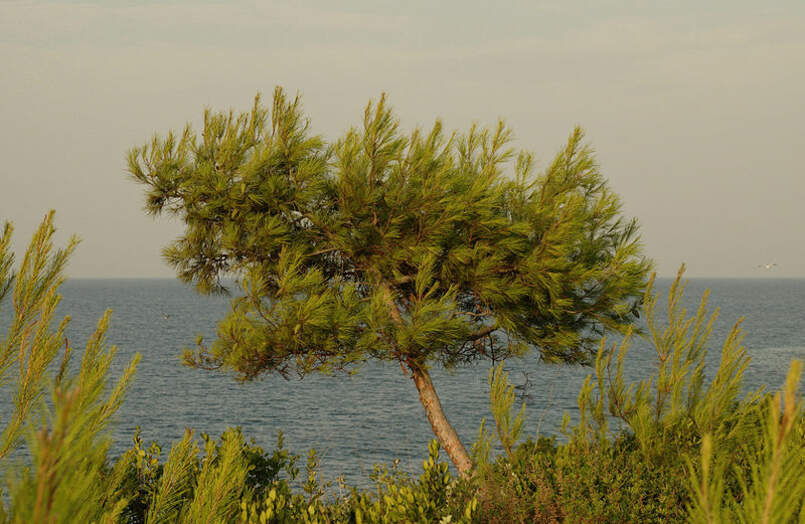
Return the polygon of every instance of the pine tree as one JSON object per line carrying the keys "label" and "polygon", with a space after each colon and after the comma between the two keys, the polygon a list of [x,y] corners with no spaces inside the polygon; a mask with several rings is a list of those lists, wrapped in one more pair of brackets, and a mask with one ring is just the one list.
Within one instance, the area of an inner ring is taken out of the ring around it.
{"label": "pine tree", "polygon": [[177,216],[186,224],[186,233],[163,251],[183,282],[193,283],[201,293],[224,292],[226,279],[233,276],[244,293],[233,300],[231,313],[220,321],[215,342],[185,351],[185,361],[194,367],[231,370],[243,381],[271,371],[283,374],[350,370],[371,358],[395,362],[413,379],[434,432],[460,473],[467,475],[472,461],[444,414],[428,371],[433,364],[450,367],[483,359],[500,360],[535,348],[547,362],[586,363],[595,355],[597,341],[609,330],[623,332],[637,313],[650,264],[641,254],[636,221],[622,219],[619,198],[608,188],[578,127],[544,173],[536,174],[531,154],[510,149],[511,132],[501,121],[496,127],[446,135],[439,120],[428,133],[417,129],[404,136],[384,97],[366,107],[362,129],[352,129],[331,145],[311,132],[298,97],[290,99],[277,87],[270,112],[262,106],[258,95],[250,112],[242,114],[205,112],[200,136],[187,126],[182,133],[159,136],[128,154],[129,173],[146,187],[146,211]]}

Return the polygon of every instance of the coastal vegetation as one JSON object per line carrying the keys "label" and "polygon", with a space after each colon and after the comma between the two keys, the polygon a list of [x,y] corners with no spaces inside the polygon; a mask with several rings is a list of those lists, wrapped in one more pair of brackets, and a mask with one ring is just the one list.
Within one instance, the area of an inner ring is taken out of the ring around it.
{"label": "coastal vegetation", "polygon": [[351,129],[330,145],[312,133],[298,98],[290,99],[277,87],[269,112],[256,97],[252,111],[242,114],[205,112],[200,134],[188,126],[180,133],[169,133],[129,152],[129,174],[146,187],[146,211],[176,216],[186,224],[185,234],[163,250],[179,277],[203,292],[223,291],[223,278],[235,278],[244,295],[233,299],[230,314],[219,322],[216,341],[185,353],[185,362],[194,367],[232,371],[239,380],[252,380],[265,373],[353,372],[369,359],[392,362],[411,377],[435,436],[461,476],[469,477],[473,460],[445,415],[428,369],[437,364],[449,368],[486,359],[497,362],[535,350],[543,360],[558,363],[590,363],[605,333],[625,333],[638,313],[651,264],[641,253],[636,221],[623,218],[619,199],[609,188],[577,127],[544,173],[536,173],[531,153],[510,148],[511,132],[502,122],[490,130],[473,126],[465,133],[445,133],[438,120],[429,131],[402,132],[384,97],[366,106],[361,129]]}
{"label": "coastal vegetation", "polygon": [[[187,232],[163,253],[182,279],[203,292],[224,292],[223,279],[233,277],[244,295],[233,299],[231,313],[219,322],[216,341],[185,351],[184,362],[198,368],[227,370],[246,381],[266,373],[353,372],[370,358],[391,362],[412,378],[436,438],[428,445],[420,474],[401,472],[395,463],[375,466],[370,490],[320,478],[317,451],[299,455],[286,449],[281,432],[274,449],[265,450],[233,427],[214,439],[197,428],[172,443],[144,442],[137,432],[128,451],[111,457],[110,428],[133,379],[140,355],[110,377],[116,349],[105,342],[111,312],[104,314],[81,352],[64,335],[69,318],[55,319],[65,267],[79,240],[71,238],[64,249],[54,248],[54,213],[47,214],[18,265],[11,250],[12,224],[5,223],[0,238],[0,304],[8,327],[0,342],[0,379],[14,399],[0,434],[0,466],[4,480],[0,522],[208,523],[465,522],[805,522],[805,420],[799,388],[803,363],[794,360],[779,392],[744,391],[741,380],[749,365],[739,321],[722,340],[717,366],[705,366],[717,313],[708,310],[706,293],[694,313],[682,308],[684,266],[668,292],[666,308],[658,308],[650,262],[641,254],[636,221],[623,219],[619,200],[607,187],[578,128],[544,173],[535,174],[529,153],[516,154],[513,178],[505,174],[506,163],[515,157],[505,125],[444,136],[440,125],[403,136],[384,98],[367,106],[363,126],[330,145],[310,133],[298,101],[276,89],[270,114],[257,99],[250,114],[206,114],[200,137],[189,128],[130,151],[130,174],[146,186],[146,209],[180,216]],[[592,366],[578,394],[578,418],[566,418],[560,436],[524,435],[524,415],[501,362],[532,350],[544,361]],[[444,415],[428,370],[434,365],[453,366],[491,360],[488,383],[491,420],[480,420],[476,441],[466,449]],[[643,337],[655,353],[643,379],[628,384],[624,373],[633,337]]]}
{"label": "coastal vegetation", "polygon": [[[683,289],[681,274],[669,292],[667,322],[656,316],[657,297],[649,284],[642,306],[647,337],[656,351],[656,371],[637,383],[624,384],[623,367],[628,358],[630,329],[618,344],[599,343],[592,372],[578,394],[579,421],[565,424],[563,439],[522,436],[522,411],[516,414],[514,390],[501,366],[491,368],[489,378],[492,421],[482,423],[472,451],[473,466],[467,475],[455,476],[440,458],[440,445],[432,441],[420,476],[405,475],[393,465],[375,467],[375,489],[361,490],[320,480],[315,450],[305,460],[285,449],[280,434],[276,448],[268,453],[245,438],[238,429],[229,429],[218,440],[189,431],[165,453],[157,442],[146,444],[136,435],[132,448],[118,457],[109,456],[109,426],[133,378],[137,356],[112,383],[107,375],[116,350],[104,342],[109,313],[103,316],[80,357],[63,335],[68,319],[53,319],[64,267],[77,242],[72,239],[65,249],[53,250],[53,213],[46,216],[17,269],[9,246],[13,227],[6,223],[0,238],[0,307],[10,307],[10,324],[0,346],[0,377],[13,376],[14,409],[4,416],[0,460],[5,481],[0,510],[0,522],[145,522],[251,522],[255,523],[330,522],[802,522],[805,517],[805,421],[799,392],[802,362],[793,361],[785,384],[775,393],[756,391],[742,396],[741,380],[749,361],[743,347],[740,326],[736,324],[722,343],[719,364],[712,377],[705,376],[705,357],[716,313],[707,313],[707,296],[691,316],[680,306]],[[16,461],[11,453],[23,444],[28,458]]]}

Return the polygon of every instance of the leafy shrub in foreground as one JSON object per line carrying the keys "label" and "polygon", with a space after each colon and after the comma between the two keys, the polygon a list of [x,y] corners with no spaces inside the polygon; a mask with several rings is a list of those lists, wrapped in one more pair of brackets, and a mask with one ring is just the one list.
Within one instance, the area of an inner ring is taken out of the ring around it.
{"label": "leafy shrub in foreground", "polygon": [[[160,445],[153,443],[147,450],[137,436],[134,445],[120,460],[127,465],[126,480],[120,495],[129,502],[122,514],[122,521],[130,523],[175,522],[200,522],[200,515],[226,522],[271,523],[404,522],[471,522],[477,503],[473,498],[454,496],[452,492],[460,481],[448,473],[448,464],[439,460],[439,445],[434,439],[429,446],[429,457],[423,464],[423,472],[417,479],[379,466],[375,472],[376,492],[349,489],[346,496],[328,496],[330,485],[318,480],[318,458],[312,450],[303,476],[299,478],[298,457],[284,450],[280,433],[277,450],[271,456],[253,444],[245,444],[238,430],[229,430],[222,435],[220,445],[206,438],[207,455],[200,459],[190,433],[172,447],[169,458],[164,466],[159,464]],[[240,448],[240,452],[229,457],[229,467],[220,450],[225,450],[228,443],[235,443],[230,449]],[[227,499],[227,504],[219,503],[215,512],[209,508],[206,501]],[[211,473],[204,478],[203,473],[205,464]],[[208,486],[205,492],[199,491],[199,486]],[[231,504],[237,500],[237,508]]]}
{"label": "leafy shrub in foreground", "polygon": [[[106,346],[104,337],[109,319],[108,311],[100,320],[94,334],[90,337],[76,372],[70,372],[73,349],[63,334],[70,317],[60,322],[54,333],[50,326],[60,298],[57,292],[63,280],[62,270],[78,240],[71,239],[66,249],[54,251],[52,241],[54,230],[51,211],[36,231],[16,274],[13,270],[14,255],[9,250],[12,227],[7,223],[0,234],[0,306],[8,291],[13,291],[11,319],[7,333],[0,343],[0,380],[13,367],[18,373],[14,393],[14,407],[0,438],[0,459],[4,466],[7,500],[0,499],[0,522],[117,522],[126,502],[120,495],[118,488],[126,463],[122,461],[109,470],[104,467],[110,442],[106,428],[120,405],[134,372],[139,355],[129,364],[113,388],[108,383],[107,374],[116,350]],[[8,466],[9,453],[19,446],[24,434],[30,454],[30,464],[26,467]]]}
{"label": "leafy shrub in foreground", "polygon": [[491,465],[484,478],[479,482],[480,496],[480,521],[504,523],[519,522],[633,522],[684,521],[687,496],[687,477],[683,468],[656,467],[644,461],[632,436],[624,435],[615,440],[584,448],[558,443],[553,439],[541,438],[537,441],[529,440],[516,447],[513,459],[502,457]]}
{"label": "leafy shrub in foreground", "polygon": [[[239,499],[248,496],[257,498],[266,496],[270,489],[279,489],[290,494],[287,479],[294,480],[298,474],[297,457],[285,449],[283,435],[279,433],[276,447],[270,455],[253,442],[245,442],[239,428],[226,430],[219,443],[215,443],[205,434],[200,435],[207,453],[203,458],[198,456],[199,448],[191,443],[192,433],[188,433],[182,441],[171,449],[167,464],[159,463],[163,448],[155,441],[146,447],[139,435],[139,430],[134,437],[134,446],[118,460],[127,464],[121,490],[128,503],[123,513],[124,521],[133,524],[151,522],[160,512],[153,509],[154,504],[159,505],[167,496],[163,490],[170,490],[180,495],[180,499],[190,499],[194,497],[199,475],[206,464],[215,465],[222,461],[221,450],[230,449],[225,446],[230,441],[240,448],[237,459],[240,480],[237,484]],[[166,466],[170,468],[169,476],[175,480],[171,483],[163,481]],[[180,500],[177,505],[181,506],[185,502]]]}

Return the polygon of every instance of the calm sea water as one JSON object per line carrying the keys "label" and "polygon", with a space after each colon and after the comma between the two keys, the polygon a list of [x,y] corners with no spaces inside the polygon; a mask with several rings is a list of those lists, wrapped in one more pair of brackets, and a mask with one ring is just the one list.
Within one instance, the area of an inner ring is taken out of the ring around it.
{"label": "calm sea water", "polygon": [[[135,381],[121,410],[114,431],[113,453],[118,454],[130,446],[135,427],[140,425],[145,441],[156,439],[166,447],[181,437],[186,427],[216,436],[229,426],[241,426],[245,435],[271,450],[279,430],[284,431],[287,447],[299,454],[316,447],[321,457],[322,476],[331,480],[340,475],[351,484],[366,485],[374,463],[387,463],[400,458],[400,467],[409,471],[418,471],[432,435],[412,381],[403,375],[398,365],[367,363],[356,376],[309,376],[301,380],[269,376],[251,383],[237,384],[230,375],[189,369],[180,365],[181,348],[192,344],[199,333],[209,340],[215,332],[216,320],[224,316],[229,306],[229,298],[198,296],[193,290],[174,280],[69,280],[64,286],[60,313],[73,316],[67,333],[73,345],[80,349],[106,308],[114,310],[107,341],[118,346],[114,372],[118,374],[137,351],[143,356]],[[805,359],[805,280],[762,279],[750,280],[690,280],[686,293],[686,306],[695,310],[704,289],[711,289],[710,305],[721,310],[711,341],[709,359],[712,367],[717,362],[720,345],[728,329],[744,315],[745,343],[752,360],[744,382],[747,390],[761,386],[780,387],[792,358]],[[507,362],[511,381],[528,387],[526,434],[558,434],[564,412],[575,417],[577,392],[590,370],[582,367],[545,365],[536,356]],[[474,440],[482,417],[489,419],[487,376],[488,362],[450,372],[435,368],[432,376],[448,417],[467,446]],[[636,339],[629,356],[629,379],[645,378],[654,369],[653,350]],[[8,414],[10,400],[7,393],[0,400],[0,415]],[[671,280],[660,280],[656,288],[665,295]]]}

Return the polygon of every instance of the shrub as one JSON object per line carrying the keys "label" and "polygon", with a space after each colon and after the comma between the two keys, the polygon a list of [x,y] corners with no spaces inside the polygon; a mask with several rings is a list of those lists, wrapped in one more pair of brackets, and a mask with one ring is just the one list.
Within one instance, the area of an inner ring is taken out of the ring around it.
{"label": "shrub", "polygon": [[[475,481],[479,491],[479,521],[490,522],[661,522],[691,520],[707,522],[786,522],[801,513],[805,488],[805,433],[801,407],[796,391],[800,363],[794,363],[782,397],[754,392],[739,400],[742,376],[750,360],[741,344],[740,321],[731,329],[722,346],[719,366],[709,383],[704,375],[708,340],[718,313],[708,314],[706,293],[697,312],[690,317],[680,304],[684,288],[681,278],[684,267],[671,287],[668,299],[668,324],[661,327],[655,312],[658,298],[648,288],[643,307],[647,337],[657,354],[657,371],[641,381],[626,386],[622,375],[632,333],[628,333],[620,345],[600,346],[593,373],[588,376],[578,396],[580,421],[571,427],[566,417],[564,443],[544,438],[515,445],[520,432],[522,412],[512,420],[513,389],[500,369],[490,372],[490,399],[497,432],[488,434],[482,425],[474,450],[476,457]],[[505,454],[492,461],[488,456],[495,440],[500,442]],[[609,428],[614,418],[623,428],[614,433]]]}

